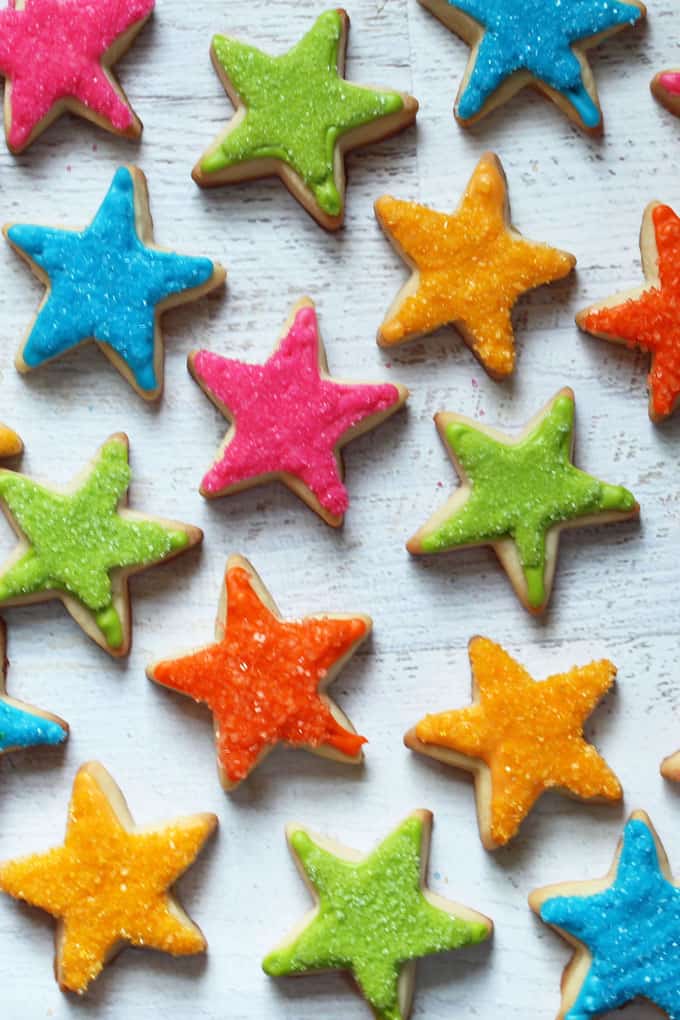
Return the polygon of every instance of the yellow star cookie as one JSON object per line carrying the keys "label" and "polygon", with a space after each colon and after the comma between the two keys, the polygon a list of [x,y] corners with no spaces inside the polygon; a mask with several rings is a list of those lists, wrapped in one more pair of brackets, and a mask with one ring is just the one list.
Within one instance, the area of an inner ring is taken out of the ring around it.
{"label": "yellow star cookie", "polygon": [[408,747],[446,763],[473,772],[476,784],[478,818],[482,843],[489,850],[508,843],[541,794],[550,787],[565,790],[579,798],[618,801],[623,796],[620,783],[608,765],[583,735],[583,723],[615,681],[616,668],[604,659],[537,682],[503,648],[486,638],[476,637],[469,642],[469,653],[473,679],[473,704],[467,708],[425,716],[404,738]]}
{"label": "yellow star cookie", "polygon": [[503,378],[513,371],[515,360],[514,336],[511,315],[514,304],[525,291],[567,276],[576,264],[574,256],[543,244],[525,240],[511,225],[505,175],[499,158],[488,152],[479,161],[456,213],[440,213],[423,206],[383,195],[375,204],[376,218],[398,252],[414,271],[398,294],[378,332],[378,343],[388,348],[452,323],[488,373],[495,378]]}
{"label": "yellow star cookie", "polygon": [[56,937],[56,978],[63,989],[81,993],[125,943],[152,948],[177,956],[199,953],[207,948],[204,936],[167,890],[194,861],[218,821],[213,813],[180,818],[158,828],[136,829],[122,794],[101,764],[92,762],[80,767],[73,785],[65,842],[59,847],[0,865],[0,889],[50,913],[59,920]]}

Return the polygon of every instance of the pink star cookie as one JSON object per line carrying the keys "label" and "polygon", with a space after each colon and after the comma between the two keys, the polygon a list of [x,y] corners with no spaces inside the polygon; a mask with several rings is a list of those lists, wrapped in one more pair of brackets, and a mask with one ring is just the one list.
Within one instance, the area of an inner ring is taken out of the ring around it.
{"label": "pink star cookie", "polygon": [[303,298],[293,309],[282,336],[270,358],[262,365],[247,364],[203,350],[190,353],[188,367],[194,378],[232,425],[219,451],[217,459],[202,481],[200,492],[210,499],[276,478],[282,481],[330,525],[339,526],[350,501],[342,479],[343,467],[339,451],[346,442],[378,425],[403,405],[409,392],[399,384],[345,384],[330,378],[313,302]]}
{"label": "pink star cookie", "polygon": [[142,127],[110,69],[128,48],[152,12],[155,0],[10,0],[10,5],[0,12],[0,73],[7,79],[5,87],[5,121],[8,146],[14,154],[23,151],[56,119],[67,110],[80,115],[117,134],[139,137]]}

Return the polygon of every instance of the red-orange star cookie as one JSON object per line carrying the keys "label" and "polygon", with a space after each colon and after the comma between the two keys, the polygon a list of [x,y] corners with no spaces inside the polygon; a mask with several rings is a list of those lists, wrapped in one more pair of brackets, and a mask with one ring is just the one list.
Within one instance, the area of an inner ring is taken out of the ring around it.
{"label": "red-orange star cookie", "polygon": [[226,790],[234,787],[245,778],[278,742],[301,747],[323,756],[350,763],[361,762],[364,737],[357,735],[348,719],[324,691],[371,630],[371,619],[366,616],[316,616],[290,621],[282,620],[272,599],[248,560],[234,555],[228,561],[216,627],[216,642],[180,658],[153,663],[146,672],[150,679],[207,705],[213,713],[220,779]]}
{"label": "red-orange star cookie", "polygon": [[643,218],[640,242],[643,269],[648,286],[618,294],[584,310],[575,317],[581,330],[603,339],[639,348],[651,354],[651,366],[648,378],[650,419],[657,422],[667,417],[674,411],[680,400],[680,219],[669,206],[654,202],[646,208]]}

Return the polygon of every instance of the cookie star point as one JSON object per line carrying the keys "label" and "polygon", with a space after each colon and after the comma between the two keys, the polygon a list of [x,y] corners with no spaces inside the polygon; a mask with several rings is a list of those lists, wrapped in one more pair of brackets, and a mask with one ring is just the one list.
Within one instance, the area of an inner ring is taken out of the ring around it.
{"label": "cookie star point", "polygon": [[272,355],[262,364],[246,363],[207,351],[191,352],[188,369],[202,390],[232,424],[210,470],[205,474],[199,491],[211,499],[278,478],[331,526],[341,526],[350,501],[343,479],[341,448],[350,440],[380,424],[403,406],[409,392],[399,384],[348,383],[330,377],[313,301],[306,298],[295,305]]}
{"label": "cookie star point", "polygon": [[536,890],[529,897],[530,908],[577,948],[572,960],[565,970],[561,990],[562,997],[560,1015],[570,1020],[601,1016],[639,998],[647,999],[671,1018],[680,1012],[680,967],[674,947],[680,939],[680,890],[673,878],[663,846],[646,812],[636,811],[630,816],[618,845],[612,867],[605,878],[592,881],[561,883]]}
{"label": "cookie star point", "polygon": [[129,47],[152,13],[155,0],[124,0],[113,5],[102,0],[83,4],[76,0],[23,0],[19,3],[11,2],[0,14],[0,72],[7,80],[5,87],[5,119],[7,143],[13,153],[21,153],[63,112],[75,113],[113,133],[135,138],[141,134],[142,126],[110,69]]}
{"label": "cookie star point", "polygon": [[435,422],[462,484],[406,544],[413,555],[439,553],[467,546],[489,545],[495,550],[520,600],[530,612],[539,613],[546,607],[552,587],[561,527],[625,520],[640,514],[634,495],[624,488],[601,481],[575,467],[571,460],[574,434],[575,403],[570,388],[559,390],[515,440],[455,413],[439,413]]}
{"label": "cookie star point", "polygon": [[343,76],[349,18],[342,8],[323,12],[302,40],[281,56],[273,57],[249,45],[227,36],[214,36],[210,55],[224,86],[236,108],[235,117],[195,165],[192,176],[200,186],[215,186],[258,176],[278,175],[294,196],[323,227],[333,231],[342,225],[344,212],[345,175],[343,165],[346,151],[398,132],[414,121],[418,107],[416,100],[403,93],[360,86],[346,81]]}
{"label": "cookie star point", "polygon": [[621,800],[623,790],[615,774],[583,735],[583,723],[614,683],[616,668],[608,660],[596,661],[537,682],[502,647],[482,636],[471,639],[468,649],[472,674],[473,703],[467,708],[427,715],[405,736],[405,744],[413,750],[475,774],[478,818],[482,843],[488,850],[503,846],[517,834],[520,825],[542,793],[551,788],[563,789],[582,799]]}
{"label": "cookie star point", "polygon": [[649,416],[656,424],[674,413],[680,401],[680,316],[677,309],[680,295],[680,219],[671,207],[653,201],[647,206],[643,218],[640,245],[646,286],[617,294],[578,313],[575,320],[581,329],[599,338],[642,350],[650,355],[651,363],[648,376]]}
{"label": "cookie star point", "polygon": [[532,289],[567,276],[576,264],[572,255],[523,238],[510,224],[506,179],[499,158],[488,152],[479,159],[458,210],[450,214],[437,212],[427,207],[384,196],[374,204],[377,220],[396,250],[412,269],[412,275],[397,295],[378,331],[378,344],[389,347],[429,333],[443,326],[454,326],[488,373],[500,379],[513,372],[515,361],[514,333],[510,314],[519,296]]}
{"label": "cookie star point", "polygon": [[153,401],[160,396],[163,383],[164,347],[160,319],[164,309],[195,300],[222,284],[227,274],[221,265],[203,257],[184,256],[158,247],[154,241],[145,174],[134,166],[122,166],[115,173],[107,193],[90,225],[82,230],[70,230],[23,224],[8,224],[3,231],[12,248],[24,259],[42,283],[47,283],[47,292],[15,360],[18,370],[25,373],[92,339],[143,398]]}
{"label": "cookie star point", "polygon": [[179,819],[157,828],[136,829],[122,793],[106,770],[96,761],[81,766],[74,780],[65,840],[61,847],[4,863],[0,868],[0,889],[53,915],[58,921],[56,976],[63,989],[81,994],[100,973],[108,959],[126,944],[158,949],[175,956],[195,954],[206,949],[205,938],[168,889],[192,863],[217,825],[217,816],[208,813]]}
{"label": "cookie star point", "polygon": [[21,437],[13,430],[0,422],[0,458],[18,457],[23,452],[24,446]]}
{"label": "cookie star point", "polygon": [[348,763],[358,764],[363,760],[362,747],[367,740],[356,733],[345,715],[325,691],[339,671],[370,633],[370,617],[321,615],[284,621],[254,567],[243,557],[232,557],[228,560],[216,628],[216,641],[198,651],[174,659],[160,660],[147,668],[149,679],[206,705],[213,713],[219,775],[226,790],[237,786],[278,743],[296,746]]}
{"label": "cookie star point", "polygon": [[320,970],[345,969],[353,975],[363,995],[379,1020],[406,1020],[409,1014],[413,989],[413,970],[405,965],[427,955],[477,944],[489,938],[494,924],[481,914],[432,894],[426,886],[432,816],[430,811],[414,811],[371,852],[364,856],[313,834],[301,826],[287,827],[289,846],[316,900],[316,911],[262,962],[266,974],[277,977]]}

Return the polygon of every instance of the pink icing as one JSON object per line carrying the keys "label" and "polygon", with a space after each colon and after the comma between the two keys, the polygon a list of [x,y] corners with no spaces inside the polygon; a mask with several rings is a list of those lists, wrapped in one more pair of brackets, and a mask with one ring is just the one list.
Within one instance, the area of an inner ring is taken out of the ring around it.
{"label": "pink icing", "polygon": [[0,12],[0,73],[11,81],[11,120],[8,133],[9,144],[18,148],[25,144],[34,128],[50,111],[56,102],[68,97],[77,99],[108,121],[115,129],[123,131],[131,125],[133,117],[130,107],[117,93],[101,66],[101,59],[117,38],[137,22],[147,17],[153,8],[154,0],[26,0],[24,9],[19,10],[12,4]]}
{"label": "pink icing", "polygon": [[296,313],[292,326],[272,355],[263,365],[253,365],[225,358],[207,351],[198,351],[193,360],[194,371],[203,384],[227,409],[235,424],[235,431],[219,459],[204,477],[201,487],[208,493],[214,494],[243,481],[272,473],[286,473],[296,476],[311,490],[325,509],[336,515],[342,515],[348,506],[348,494],[342,482],[335,449],[347,431],[369,416],[385,411],[399,400],[399,390],[393,385],[342,384],[322,377],[319,366],[320,342],[316,314],[312,307],[303,307]]}
{"label": "pink icing", "polygon": [[680,72],[665,72],[660,75],[659,80],[662,86],[669,92],[675,95],[680,95]]}

